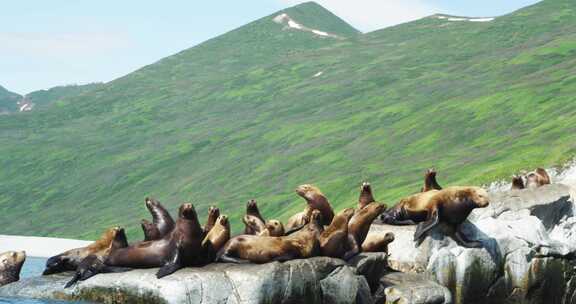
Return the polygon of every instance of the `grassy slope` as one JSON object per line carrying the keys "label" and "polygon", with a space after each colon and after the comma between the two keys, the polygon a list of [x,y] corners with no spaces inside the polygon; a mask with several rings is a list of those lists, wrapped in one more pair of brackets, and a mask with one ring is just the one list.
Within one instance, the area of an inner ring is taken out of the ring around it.
{"label": "grassy slope", "polygon": [[22,97],[18,94],[14,93],[7,90],[4,87],[0,86],[0,114],[7,112],[13,112],[18,110],[17,103],[21,98]]}
{"label": "grassy slope", "polygon": [[[439,178],[443,184],[477,184],[508,176],[521,168],[560,163],[576,153],[576,108],[574,104],[576,89],[576,14],[569,1],[549,0],[488,23],[450,22],[432,17],[360,36],[355,31],[313,3],[287,10],[290,16],[306,26],[347,36],[348,40],[336,41],[294,31],[283,31],[269,16],[147,67],[82,96],[65,100],[46,111],[0,120],[0,219],[4,233],[94,237],[105,227],[115,224],[127,225],[132,236],[138,235],[138,219],[147,215],[141,203],[146,195],[154,195],[173,209],[184,200],[193,200],[202,215],[210,204],[216,204],[232,217],[233,226],[238,230],[245,201],[256,197],[267,216],[284,219],[304,206],[291,190],[300,183],[314,182],[322,188],[339,210],[355,202],[360,181],[372,181],[378,198],[389,203],[418,189],[424,168],[434,165],[440,169]],[[32,214],[34,222],[21,221]]]}
{"label": "grassy slope", "polygon": [[34,110],[37,110],[41,108],[44,108],[53,104],[61,102],[65,98],[85,94],[91,91],[103,86],[103,84],[99,83],[89,83],[91,84],[79,85],[72,85],[60,86],[52,88],[45,90],[40,90],[32,92],[26,95],[26,98],[36,105],[35,106]]}

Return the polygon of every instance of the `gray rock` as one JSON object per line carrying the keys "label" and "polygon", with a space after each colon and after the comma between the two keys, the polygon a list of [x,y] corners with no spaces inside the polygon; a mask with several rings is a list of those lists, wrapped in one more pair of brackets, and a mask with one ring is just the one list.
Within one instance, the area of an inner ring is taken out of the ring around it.
{"label": "gray rock", "polygon": [[469,239],[483,242],[483,248],[462,248],[451,238],[447,236],[442,226],[433,229],[427,238],[419,246],[411,240],[416,226],[401,226],[373,225],[370,233],[394,232],[396,240],[390,244],[388,262],[391,268],[403,272],[425,274],[452,291],[454,303],[485,303],[489,300],[495,303],[561,303],[575,297],[576,284],[572,278],[571,259],[576,251],[576,219],[574,215],[574,206],[570,194],[572,190],[565,185],[548,185],[537,189],[517,190],[491,194],[491,205],[487,208],[474,210],[469,219],[460,229]]}
{"label": "gray rock", "polygon": [[399,304],[407,303],[414,304],[447,304],[452,303],[452,297],[450,291],[445,287],[433,281],[425,275],[421,274],[413,274],[397,272],[391,272],[381,277],[380,282],[380,287],[375,296],[376,303]]}
{"label": "gray rock", "polygon": [[63,286],[70,278],[71,274],[63,274],[26,279],[0,288],[0,296],[54,299],[84,300],[105,303],[280,303],[372,303],[370,287],[362,271],[376,272],[380,270],[378,264],[385,260],[385,254],[363,254],[355,258],[355,262],[359,267],[350,266],[342,260],[322,257],[289,261],[284,263],[277,262],[260,265],[213,264],[200,268],[189,268],[181,270],[172,275],[159,280],[155,278],[156,269],[141,269],[123,273],[101,274],[79,284],[73,288],[64,290]]}

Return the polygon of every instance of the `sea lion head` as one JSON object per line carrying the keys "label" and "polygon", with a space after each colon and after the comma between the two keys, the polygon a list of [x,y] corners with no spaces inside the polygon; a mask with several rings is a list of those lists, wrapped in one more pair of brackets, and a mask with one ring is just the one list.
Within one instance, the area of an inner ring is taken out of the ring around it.
{"label": "sea lion head", "polygon": [[340,211],[339,215],[341,215],[347,220],[345,221],[349,221],[355,213],[355,209],[351,208],[347,208],[341,211]]}
{"label": "sea lion head", "polygon": [[230,225],[229,220],[227,216],[228,215],[220,215],[217,220],[217,223],[222,226],[228,229],[230,229]]}
{"label": "sea lion head", "polygon": [[360,191],[363,193],[370,193],[372,192],[370,183],[368,182],[364,182],[361,184]]}
{"label": "sea lion head", "polygon": [[268,231],[270,236],[283,236],[285,233],[284,227],[282,223],[278,220],[268,220],[266,224],[266,228]]}
{"label": "sea lion head", "polygon": [[395,235],[393,234],[395,233],[389,232],[385,234],[384,239],[387,243],[390,243],[394,241],[395,239]]}
{"label": "sea lion head", "polygon": [[312,200],[314,199],[316,195],[321,195],[323,196],[322,192],[317,187],[310,184],[305,184],[298,186],[295,191],[300,196],[308,201],[308,200]]}
{"label": "sea lion head", "polygon": [[257,202],[253,199],[252,199],[248,201],[246,207],[246,212],[249,214],[251,214],[259,212],[257,205]]}
{"label": "sea lion head", "polygon": [[0,285],[7,284],[13,282],[18,281],[21,269],[25,261],[26,257],[26,253],[23,251],[8,251],[0,255],[0,273],[2,273]]}
{"label": "sea lion head", "polygon": [[197,218],[197,214],[193,204],[189,203],[185,203],[181,205],[179,209],[179,217],[183,219],[194,220],[198,219]]}
{"label": "sea lion head", "polygon": [[219,208],[214,206],[210,206],[208,210],[208,214],[209,218],[219,219],[217,218],[220,216],[220,212]]}
{"label": "sea lion head", "polygon": [[488,206],[489,204],[489,196],[488,192],[484,189],[479,187],[471,187],[470,192],[470,199],[474,204],[476,208],[483,208]]}
{"label": "sea lion head", "polygon": [[525,187],[524,182],[522,176],[517,175],[513,175],[512,178],[512,185],[513,189],[524,189]]}
{"label": "sea lion head", "polygon": [[386,205],[379,203],[373,202],[369,204],[359,212],[368,212],[377,216],[383,213],[386,209]]}
{"label": "sea lion head", "polygon": [[123,248],[127,247],[128,243],[124,228],[118,226],[111,228],[112,234],[113,232],[113,237],[112,241],[110,245],[110,249]]}
{"label": "sea lion head", "polygon": [[159,203],[160,202],[154,199],[155,198],[146,197],[145,200],[145,204],[148,209],[151,210],[154,208],[158,207]]}

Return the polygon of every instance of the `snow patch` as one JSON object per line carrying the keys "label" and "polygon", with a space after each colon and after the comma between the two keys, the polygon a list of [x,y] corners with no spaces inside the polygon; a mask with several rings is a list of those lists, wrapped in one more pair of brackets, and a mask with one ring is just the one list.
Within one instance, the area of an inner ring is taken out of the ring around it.
{"label": "snow patch", "polygon": [[39,257],[43,257],[47,258],[61,253],[68,250],[81,247],[84,247],[93,242],[78,240],[43,237],[16,236],[8,235],[0,235],[0,252],[11,251],[26,251],[27,256]]}
{"label": "snow patch", "polygon": [[297,22],[293,19],[286,13],[283,13],[273,18],[273,21],[278,24],[285,25],[284,29],[293,29],[312,33],[318,36],[322,37],[326,37],[338,39],[344,39],[337,35],[329,33],[315,29],[309,28]]}
{"label": "snow patch", "polygon": [[490,17],[481,17],[477,18],[471,17],[454,17],[442,15],[436,16],[437,19],[452,21],[458,22],[462,21],[475,22],[489,22],[494,20],[496,18]]}

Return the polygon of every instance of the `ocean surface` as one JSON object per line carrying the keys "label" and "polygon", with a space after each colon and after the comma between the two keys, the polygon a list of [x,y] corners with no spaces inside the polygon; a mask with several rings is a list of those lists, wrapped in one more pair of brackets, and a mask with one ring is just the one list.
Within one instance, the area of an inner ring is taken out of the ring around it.
{"label": "ocean surface", "polygon": [[[44,268],[46,260],[45,258],[39,258],[27,257],[26,261],[21,272],[21,279],[36,276],[40,276]],[[79,304],[83,302],[58,301],[46,300],[27,299],[13,298],[4,298],[0,297],[0,304],[65,304],[72,304],[74,303]]]}

